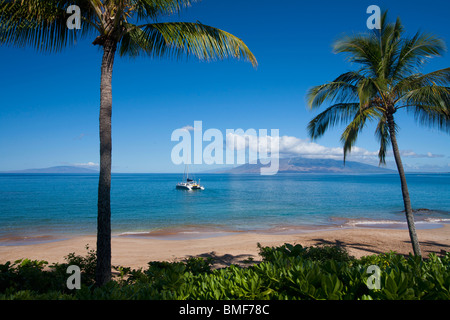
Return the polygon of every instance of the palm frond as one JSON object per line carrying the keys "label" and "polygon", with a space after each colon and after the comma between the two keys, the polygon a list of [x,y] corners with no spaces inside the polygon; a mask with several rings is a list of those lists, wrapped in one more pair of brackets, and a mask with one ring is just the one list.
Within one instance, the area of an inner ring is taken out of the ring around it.
{"label": "palm frond", "polygon": [[353,119],[360,109],[359,103],[340,103],[332,106],[328,108],[324,111],[312,119],[309,123],[307,128],[309,137],[314,140],[320,137],[325,133],[328,128],[339,124],[348,123],[352,119]]}
{"label": "palm frond", "polygon": [[439,70],[426,74],[417,73],[401,79],[395,86],[392,90],[395,94],[397,98],[395,102],[400,102],[404,99],[404,95],[414,90],[429,86],[439,86],[450,87],[450,68],[447,68]]}
{"label": "palm frond", "polygon": [[202,1],[200,0],[128,0],[126,8],[124,8],[125,13],[135,14],[138,20],[147,20],[157,21],[158,18],[162,16],[167,16],[180,13],[184,8],[190,7],[194,3]]}
{"label": "palm frond", "polygon": [[380,147],[378,155],[379,160],[379,164],[386,164],[385,160],[390,141],[390,137],[389,130],[386,119],[383,115],[378,123],[375,133],[375,135],[378,141],[379,141]]}
{"label": "palm frond", "polygon": [[401,100],[403,103],[403,105],[398,107],[399,108],[404,107],[408,108],[411,106],[421,106],[419,105],[433,106],[437,109],[449,109],[448,101],[448,97],[450,93],[450,88],[448,87],[433,85],[429,86],[424,86],[411,90],[404,94]]}
{"label": "palm frond", "polygon": [[[28,45],[43,51],[58,51],[65,47],[74,43],[78,37],[86,36],[92,32],[95,26],[92,22],[94,13],[88,0],[0,0],[0,43],[3,44],[22,47]],[[67,28],[67,20],[70,15],[66,11],[70,5],[78,5],[81,10],[81,30]]]}
{"label": "palm frond", "polygon": [[[368,78],[364,78],[358,85],[358,95],[360,106],[360,108],[366,108],[371,106],[371,102],[373,101],[375,97],[380,97],[383,93],[385,88],[385,84],[383,81],[379,81],[379,79]],[[378,104],[377,107],[381,107]]]}
{"label": "palm frond", "polygon": [[403,91],[403,95],[398,99],[398,109],[402,108],[406,108],[407,112],[412,113],[418,124],[431,128],[435,128],[446,133],[450,133],[450,67],[424,75],[418,75],[410,77],[406,81],[402,82],[399,89]]}
{"label": "palm frond", "polygon": [[397,79],[401,79],[410,76],[411,74],[416,73],[423,64],[428,60],[433,57],[442,55],[446,48],[444,41],[436,36],[429,34],[416,33],[416,35],[410,39],[404,39],[402,45],[401,49],[396,60],[396,65],[393,67],[392,78]]}
{"label": "palm frond", "polygon": [[375,38],[366,34],[359,34],[361,35],[346,36],[336,41],[333,46],[335,53],[347,53],[349,62],[360,64],[364,67],[363,69],[368,75],[374,77],[378,76],[379,72],[378,68],[380,64],[381,54],[379,43]]}
{"label": "palm frond", "polygon": [[450,134],[450,111],[449,98],[447,95],[447,107],[445,108],[436,107],[435,105],[419,105],[413,106],[407,109],[407,112],[412,113],[417,123],[421,125],[432,129],[436,129],[445,133]]}
{"label": "palm frond", "polygon": [[350,153],[357,140],[359,134],[364,128],[367,120],[371,120],[378,116],[376,109],[368,108],[369,109],[361,110],[356,113],[352,121],[347,126],[342,134],[340,139],[343,144],[344,160],[344,164],[348,153]]}
{"label": "palm frond", "polygon": [[171,22],[166,23],[155,23],[139,26],[130,27],[120,46],[120,54],[134,56],[145,54],[154,57],[174,57],[179,58],[181,55],[194,56],[201,60],[208,61],[219,59],[220,60],[228,58],[244,59],[250,61],[256,68],[257,62],[255,57],[242,40],[225,31],[199,23]]}
{"label": "palm frond", "polygon": [[338,103],[345,103],[359,101],[358,88],[358,83],[365,79],[359,72],[349,72],[341,75],[333,81],[310,89],[307,94],[307,101],[308,107],[312,109],[320,107],[323,103],[327,101],[331,103],[335,102]]}
{"label": "palm frond", "polygon": [[383,14],[382,21],[382,27],[380,31],[379,39],[375,41],[379,41],[379,45],[381,53],[381,58],[379,62],[378,69],[378,78],[383,79],[389,82],[392,69],[396,62],[402,41],[401,36],[404,30],[403,26],[399,17],[395,23],[387,23],[387,11]]}

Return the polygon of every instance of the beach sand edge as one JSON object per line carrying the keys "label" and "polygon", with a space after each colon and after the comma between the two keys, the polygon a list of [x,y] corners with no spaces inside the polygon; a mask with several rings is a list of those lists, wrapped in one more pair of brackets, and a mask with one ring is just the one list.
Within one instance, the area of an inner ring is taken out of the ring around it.
{"label": "beach sand edge", "polygon": [[[128,267],[133,269],[146,268],[149,261],[178,261],[191,257],[210,257],[215,259],[218,268],[232,264],[244,264],[250,261],[256,262],[261,259],[257,243],[263,246],[278,246],[285,243],[298,244],[305,246],[328,245],[337,245],[346,249],[349,254],[357,258],[368,255],[392,251],[406,255],[412,252],[408,230],[372,228],[345,228],[329,230],[319,230],[294,234],[272,234],[252,232],[244,232],[204,238],[177,240],[173,240],[138,237],[112,236],[112,265]],[[96,249],[96,236],[78,236],[62,240],[23,245],[0,245],[0,263],[27,258],[33,260],[46,260],[49,264],[65,262],[65,257],[70,253],[84,256],[87,254],[86,245],[91,249]],[[440,228],[417,230],[418,236],[424,257],[432,252],[438,254],[450,251],[450,225],[444,225]]]}

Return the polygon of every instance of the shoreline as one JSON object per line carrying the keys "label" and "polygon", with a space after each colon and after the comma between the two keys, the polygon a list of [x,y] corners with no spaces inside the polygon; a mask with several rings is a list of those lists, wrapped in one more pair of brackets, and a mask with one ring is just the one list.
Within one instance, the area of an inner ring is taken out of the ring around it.
{"label": "shoreline", "polygon": [[[311,246],[328,244],[342,246],[353,256],[357,258],[368,255],[392,251],[406,255],[412,251],[408,229],[356,227],[350,228],[336,228],[325,230],[299,230],[295,232],[277,233],[257,232],[232,232],[210,235],[203,237],[177,238],[175,234],[162,234],[158,237],[119,235],[112,235],[112,265],[129,267],[133,269],[146,268],[149,261],[177,261],[192,257],[211,257],[215,259],[217,268],[233,264],[244,264],[250,258],[254,263],[260,261],[259,251],[257,247],[257,242],[264,246],[277,246],[287,243]],[[91,235],[68,237],[64,239],[52,239],[46,238],[47,242],[23,244],[19,245],[9,244],[5,246],[5,241],[0,240],[0,263],[27,258],[33,260],[45,260],[51,264],[65,262],[64,257],[73,252],[77,255],[85,256],[87,252],[86,245],[91,249],[96,249],[96,235]],[[445,224],[438,228],[428,229],[418,229],[417,232],[424,257],[432,252],[439,254],[445,251],[450,251],[450,224]]]}
{"label": "shoreline", "polygon": [[[173,226],[146,231],[139,230],[131,231],[112,231],[111,238],[118,237],[143,239],[166,240],[170,241],[175,240],[185,240],[215,238],[229,235],[246,234],[279,235],[285,235],[304,234],[314,232],[328,231],[350,229],[373,229],[404,230],[408,229],[406,221],[392,220],[388,220],[341,218],[334,218],[329,224],[293,225],[281,225],[264,228],[248,229],[237,229],[208,225],[195,225]],[[0,234],[0,247],[7,246],[22,246],[40,244],[62,241],[83,237],[96,237],[96,232],[54,232],[51,230],[44,231],[42,229],[40,233],[32,234],[23,229],[23,233],[18,233]],[[432,219],[431,221],[423,220],[415,221],[416,226],[416,230],[425,230],[438,229],[450,224],[450,219]]]}

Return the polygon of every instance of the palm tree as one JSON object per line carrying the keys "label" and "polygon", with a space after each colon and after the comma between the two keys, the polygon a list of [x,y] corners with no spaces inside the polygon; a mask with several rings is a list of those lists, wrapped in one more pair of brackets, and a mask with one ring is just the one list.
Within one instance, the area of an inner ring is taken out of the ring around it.
{"label": "palm tree", "polygon": [[380,164],[385,164],[385,158],[390,142],[400,178],[405,213],[414,254],[421,257],[421,251],[415,228],[414,218],[406,179],[396,136],[399,129],[394,117],[398,111],[404,110],[413,115],[419,124],[450,133],[450,67],[423,75],[419,70],[429,58],[441,55],[445,49],[445,43],[434,35],[419,33],[410,38],[404,37],[404,29],[399,18],[393,23],[387,23],[387,12],[382,12],[381,29],[368,33],[343,37],[334,43],[334,52],[339,53],[346,53],[352,63],[359,65],[359,69],[342,74],[333,81],[310,89],[307,95],[309,109],[316,109],[327,101],[331,105],[308,123],[308,134],[313,140],[321,137],[328,128],[340,124],[345,124],[346,127],[340,138],[343,145],[344,163],[347,155],[355,144],[359,134],[370,121],[377,122],[375,135],[380,144],[378,156]]}
{"label": "palm tree", "polygon": [[[0,44],[22,46],[29,45],[40,51],[59,51],[67,46],[72,45],[80,38],[95,36],[93,44],[100,47],[103,53],[101,68],[99,129],[100,141],[100,171],[98,189],[97,265],[96,276],[96,285],[102,285],[111,279],[111,218],[110,197],[111,175],[111,153],[112,149],[111,130],[112,95],[111,81],[116,50],[122,56],[136,57],[140,55],[146,55],[153,58],[167,57],[176,58],[182,55],[193,56],[201,60],[210,60],[230,58],[244,59],[251,62],[256,68],[257,62],[254,56],[242,40],[227,32],[200,23],[172,22],[159,22],[161,17],[177,14],[199,0],[0,0]],[[72,12],[69,15],[66,11],[70,5],[78,5],[81,13],[81,30],[69,30],[66,23]]]}

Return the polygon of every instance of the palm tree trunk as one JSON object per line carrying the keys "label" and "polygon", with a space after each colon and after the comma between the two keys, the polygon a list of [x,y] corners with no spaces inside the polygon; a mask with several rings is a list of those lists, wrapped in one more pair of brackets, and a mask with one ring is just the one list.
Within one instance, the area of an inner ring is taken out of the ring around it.
{"label": "palm tree trunk", "polygon": [[396,134],[394,118],[392,114],[387,114],[387,120],[393,151],[394,156],[399,174],[401,183],[402,194],[403,198],[406,217],[409,233],[413,249],[414,254],[421,257],[421,250],[416,231],[409,193],[404,170],[396,138]]}
{"label": "palm tree trunk", "polygon": [[101,80],[100,93],[101,97],[100,106],[99,125],[100,147],[100,170],[98,190],[98,209],[97,232],[97,253],[96,286],[102,286],[111,279],[111,215],[110,198],[111,176],[111,161],[112,149],[111,126],[112,104],[112,76],[114,57],[117,45],[115,42],[106,40],[103,46],[103,55],[101,69]]}

